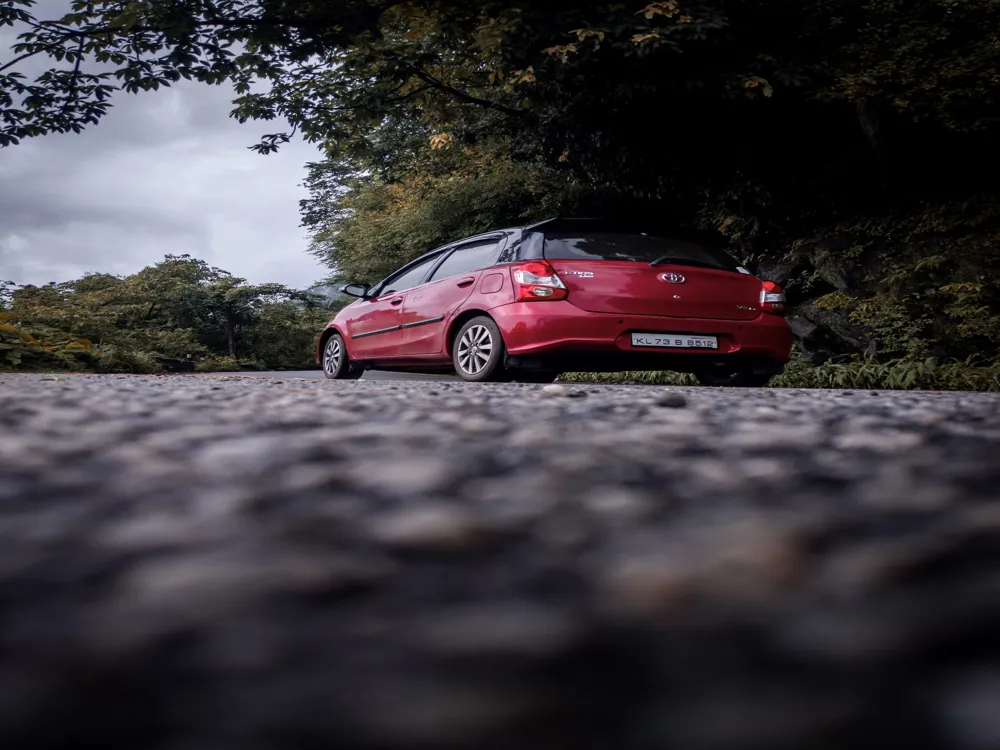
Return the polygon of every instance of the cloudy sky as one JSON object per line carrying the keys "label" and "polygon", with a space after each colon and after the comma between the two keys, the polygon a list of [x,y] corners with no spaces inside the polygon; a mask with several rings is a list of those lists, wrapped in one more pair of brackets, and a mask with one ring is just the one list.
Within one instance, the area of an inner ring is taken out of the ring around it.
{"label": "cloudy sky", "polygon": [[[89,271],[129,274],[170,254],[188,253],[253,282],[278,282],[302,289],[323,278],[327,270],[306,252],[307,238],[299,223],[298,202],[303,196],[304,163],[320,159],[315,147],[298,141],[284,146],[277,154],[262,156],[247,149],[264,133],[280,129],[275,122],[241,125],[229,118],[232,89],[185,82],[169,89],[137,95],[119,94],[110,115],[81,135],[51,135],[24,141],[18,146],[0,149],[0,279],[35,284],[73,279]],[[9,58],[10,30],[0,36],[0,63]]]}

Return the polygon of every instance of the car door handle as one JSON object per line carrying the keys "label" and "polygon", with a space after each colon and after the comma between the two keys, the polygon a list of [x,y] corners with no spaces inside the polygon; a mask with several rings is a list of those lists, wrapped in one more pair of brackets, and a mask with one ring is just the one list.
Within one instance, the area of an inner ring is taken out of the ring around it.
{"label": "car door handle", "polygon": [[394,306],[396,306],[402,303],[403,301],[403,297],[398,297],[391,300],[390,299],[390,304]]}
{"label": "car door handle", "polygon": [[468,287],[475,282],[475,277],[471,277],[469,278],[463,279],[456,284],[460,288]]}

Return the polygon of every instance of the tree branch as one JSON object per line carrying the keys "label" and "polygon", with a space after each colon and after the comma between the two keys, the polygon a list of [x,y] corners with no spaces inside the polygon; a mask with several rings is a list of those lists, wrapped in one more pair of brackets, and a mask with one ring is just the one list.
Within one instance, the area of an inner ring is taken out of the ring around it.
{"label": "tree branch", "polygon": [[23,60],[28,59],[47,50],[61,45],[49,45],[21,55],[6,64],[0,65],[0,73],[12,67]]}
{"label": "tree branch", "polygon": [[432,87],[440,90],[453,96],[458,99],[467,103],[502,112],[506,114],[522,117],[528,111],[516,109],[494,102],[476,97],[451,86],[419,68],[408,63],[403,63],[404,67],[410,70],[419,78]]}

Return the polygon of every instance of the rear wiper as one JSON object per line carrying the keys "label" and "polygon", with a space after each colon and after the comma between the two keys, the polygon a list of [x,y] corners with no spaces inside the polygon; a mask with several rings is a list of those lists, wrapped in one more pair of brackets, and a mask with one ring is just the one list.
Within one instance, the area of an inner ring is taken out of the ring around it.
{"label": "rear wiper", "polygon": [[648,266],[653,267],[668,262],[684,265],[709,268],[717,268],[717,266],[712,264],[675,256],[665,255],[650,262]]}

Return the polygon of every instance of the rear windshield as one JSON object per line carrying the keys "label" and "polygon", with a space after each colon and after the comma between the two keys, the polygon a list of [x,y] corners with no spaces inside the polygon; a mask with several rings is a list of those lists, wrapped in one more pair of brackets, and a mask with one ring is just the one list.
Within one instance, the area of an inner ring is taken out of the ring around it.
{"label": "rear windshield", "polygon": [[543,255],[548,260],[613,260],[651,262],[658,260],[664,264],[670,263],[722,269],[732,271],[737,270],[738,264],[733,258],[720,249],[689,240],[647,235],[642,233],[578,232],[569,233],[545,232]]}

